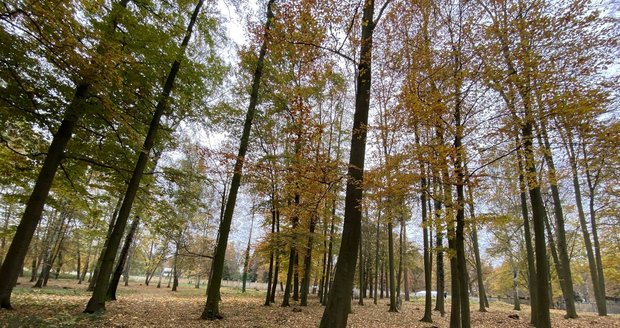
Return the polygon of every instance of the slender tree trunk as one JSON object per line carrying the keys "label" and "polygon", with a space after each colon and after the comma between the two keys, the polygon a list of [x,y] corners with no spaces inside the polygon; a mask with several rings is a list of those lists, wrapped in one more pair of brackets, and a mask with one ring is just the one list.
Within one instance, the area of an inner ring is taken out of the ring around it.
{"label": "slender tree trunk", "polygon": [[[373,302],[376,306],[378,302],[379,273],[379,265],[380,261],[379,257],[380,239],[380,230],[381,212],[382,211],[378,210],[378,214],[376,227],[375,234],[375,275],[374,281],[375,279],[374,298]],[[380,293],[383,294],[382,288]]]}
{"label": "slender tree trunk", "polygon": [[363,299],[364,297],[363,293],[363,289],[365,289],[364,282],[364,271],[363,267],[364,265],[363,260],[364,262],[363,253],[363,233],[360,233],[359,244],[360,242],[359,249],[359,265],[358,263],[359,271],[359,297],[358,304],[362,306],[364,305]]}
{"label": "slender tree trunk", "polygon": [[294,246],[291,243],[291,248],[289,254],[288,268],[287,272],[287,276],[282,304],[281,305],[282,307],[286,307],[290,306],[290,299],[294,267],[294,263],[296,255],[295,254]]}
{"label": "slender tree trunk", "polygon": [[[534,248],[533,250],[531,231],[530,227],[529,212],[527,202],[526,186],[522,155],[519,150],[517,153],[517,161],[519,176],[520,204],[522,217],[524,224],[523,229],[526,248],[528,268],[528,284],[530,297],[531,319],[531,324],[535,324],[538,320],[537,311],[533,311],[538,307],[538,294],[536,291],[538,284],[536,270]],[[517,135],[517,145],[521,144]]]}
{"label": "slender tree trunk", "polygon": [[[472,221],[471,228],[472,226],[471,237],[472,241],[475,260],[476,270],[476,276],[478,288],[479,304],[479,312],[486,312],[486,294],[483,281],[482,264],[481,262],[478,238],[477,226],[475,214],[475,209],[473,195],[473,191],[471,185],[468,185],[468,191],[469,203],[468,201],[470,216]],[[467,171],[466,165],[465,170]]]}
{"label": "slender tree trunk", "polygon": [[[427,218],[427,185],[426,178],[422,176],[421,183],[421,191],[420,195],[423,236],[423,250],[424,272],[425,294],[425,305],[424,314],[420,321],[430,323],[432,323],[432,268],[430,260],[432,255],[431,253],[429,236],[428,232],[430,228]],[[424,172],[424,166],[421,164],[421,171]],[[438,290],[437,300],[441,297]]]}
{"label": "slender tree trunk", "polygon": [[[268,283],[265,301],[264,306],[270,306],[271,302],[271,297],[272,281],[274,273],[274,256],[276,247],[270,245],[270,257],[268,275]],[[270,244],[274,243],[273,242],[275,237],[276,217],[276,208],[275,191],[271,197],[272,206],[271,210],[272,220],[271,225],[271,229]]]}
{"label": "slender tree trunk", "polygon": [[[462,141],[464,128],[461,122],[461,83],[462,78],[460,73],[455,73],[458,74],[456,90],[455,120],[456,131],[454,141],[454,148],[456,152],[454,163],[454,169],[456,173],[457,183],[456,182],[457,200],[456,227],[456,240],[455,238],[457,276],[459,281],[460,311],[461,328],[469,328],[471,324],[469,301],[469,290],[468,286],[469,282],[466,257],[465,256],[465,235],[464,231],[465,223],[465,198],[464,194],[465,180],[465,174],[463,166],[464,160],[464,151]],[[456,67],[460,70],[460,52],[456,57]]]}
{"label": "slender tree trunk", "polygon": [[311,218],[309,225],[309,234],[307,243],[306,252],[304,259],[304,275],[302,280],[301,289],[301,299],[300,306],[307,306],[308,298],[310,283],[310,276],[312,256],[313,240],[313,236],[315,229],[315,218]]}
{"label": "slender tree trunk", "polygon": [[327,305],[329,295],[329,291],[331,288],[332,277],[333,265],[333,241],[335,230],[336,201],[335,197],[332,201],[332,210],[330,220],[331,220],[330,229],[328,251],[328,255],[327,272],[325,284],[322,304]]}
{"label": "slender tree trunk", "polygon": [[550,143],[546,130],[545,117],[543,113],[541,113],[540,123],[541,121],[540,132],[538,135],[539,141],[544,150],[544,157],[548,167],[547,174],[550,186],[553,201],[555,222],[556,224],[557,248],[559,257],[560,271],[558,271],[558,276],[564,287],[563,294],[566,305],[566,318],[577,318],[574,295],[574,291],[572,279],[572,274],[570,266],[570,259],[568,254],[565,227],[564,217],[558,185],[558,181]]}
{"label": "slender tree trunk", "polygon": [[265,33],[263,42],[259,54],[256,68],[254,73],[249,105],[245,120],[238,153],[234,168],[234,172],[230,187],[224,216],[219,228],[219,236],[212,264],[212,274],[207,289],[207,300],[201,318],[209,320],[222,319],[219,309],[220,294],[219,294],[223,272],[225,256],[232,219],[238,191],[240,185],[244,160],[248,146],[252,124],[255,115],[259,89],[267,50],[268,38],[272,23],[273,15],[272,7],[275,0],[269,0],[267,7],[267,20],[265,26]]}
{"label": "slender tree trunk", "polygon": [[591,278],[596,301],[598,314],[602,316],[606,315],[601,305],[605,300],[601,299],[601,294],[599,288],[599,278],[597,270],[597,266],[587,225],[585,213],[583,207],[583,203],[577,168],[577,161],[575,151],[570,134],[570,131],[567,127],[566,131],[568,140],[563,140],[569,156],[569,162],[571,169],[573,186],[575,195],[575,201],[578,211],[578,216],[586,250]]}
{"label": "slender tree trunk", "polygon": [[[444,270],[443,251],[443,234],[441,225],[440,220],[441,220],[440,215],[442,204],[439,199],[435,199],[434,204],[434,210],[436,222],[436,244],[437,252],[436,267],[437,275],[436,279],[437,293],[436,301],[435,310],[439,311],[442,318],[445,314],[445,296],[444,298],[445,290]],[[437,184],[437,181],[434,182]]]}
{"label": "slender tree trunk", "polygon": [[525,168],[529,192],[530,200],[532,207],[535,243],[537,285],[535,290],[538,292],[537,299],[538,305],[542,305],[532,310],[537,312],[537,321],[534,325],[538,328],[550,328],[550,309],[542,304],[549,304],[549,270],[548,266],[544,228],[544,219],[546,215],[539,184],[537,180],[536,168],[532,141],[533,137],[532,132],[532,125],[530,121],[526,121],[522,128],[524,154],[525,160]]}
{"label": "slender tree trunk", "polygon": [[176,243],[175,248],[175,250],[173,262],[173,268],[172,277],[173,279],[171,291],[176,293],[179,283],[178,278],[179,274],[178,269],[178,243]]}
{"label": "slender tree trunk", "polygon": [[324,292],[324,288],[327,271],[327,238],[328,224],[327,220],[323,220],[323,253],[321,274],[321,278],[319,284],[318,298],[322,305],[323,296]]}
{"label": "slender tree trunk", "polygon": [[387,224],[388,234],[388,260],[389,282],[390,304],[389,308],[389,312],[398,312],[396,301],[395,281],[394,264],[394,250],[392,218],[390,217]]}
{"label": "slender tree trunk", "polygon": [[[58,265],[56,266],[55,279],[58,280],[59,278],[60,272],[62,267],[64,263],[63,259],[62,252],[63,251],[59,250],[57,258],[58,260]],[[47,286],[47,281],[46,284]]]}
{"label": "slender tree trunk", "polygon": [[[548,216],[545,214],[545,224],[548,242],[549,242],[549,249],[551,250],[551,254],[555,268],[556,272],[558,275],[559,280],[562,292],[564,293],[566,286],[564,282],[560,279],[561,271],[561,264],[557,250],[556,242],[555,241],[552,227],[551,227]],[[553,304],[553,299],[551,299],[549,304]]]}
{"label": "slender tree trunk", "polygon": [[518,286],[517,278],[518,276],[518,271],[515,269],[514,268],[513,275],[513,288],[514,304],[514,308],[512,309],[519,311],[521,310],[519,297]]}
{"label": "slender tree trunk", "polygon": [[89,245],[86,257],[83,268],[81,272],[78,284],[80,284],[84,281],[89,268],[91,255],[92,245],[92,239],[89,244]]}
{"label": "slender tree trunk", "polygon": [[297,302],[299,301],[299,252],[295,251],[295,257],[293,275],[293,292],[292,299]]}
{"label": "slender tree trunk", "polygon": [[107,300],[116,300],[116,293],[119,282],[128,257],[129,252],[133,239],[136,230],[139,223],[139,217],[137,216],[133,221],[127,234],[115,269],[110,281],[107,293]]}
{"label": "slender tree trunk", "polygon": [[361,231],[361,219],[362,215],[360,205],[362,198],[362,188],[367,131],[368,115],[370,101],[372,37],[375,25],[374,16],[374,0],[365,1],[362,17],[361,31],[360,56],[357,73],[357,89],[348,170],[348,175],[345,202],[345,211],[341,245],[334,280],[334,285],[330,292],[329,300],[322,317],[320,327],[346,327],[348,315],[350,310],[351,294],[357,258],[357,252]]}
{"label": "slender tree trunk", "polygon": [[161,288],[161,284],[163,276],[164,269],[162,266],[162,270],[161,268],[160,273],[157,286],[156,287],[157,289]]}
{"label": "slender tree trunk", "polygon": [[[461,293],[460,285],[459,272],[457,265],[457,260],[456,256],[451,256],[449,262],[450,260],[451,296],[450,321],[449,328],[461,328],[461,303],[460,301],[461,297],[460,293]],[[456,253],[456,244],[455,240],[456,232],[453,226],[452,228],[448,227],[448,247]],[[452,223],[448,223],[449,226]]]}
{"label": "slender tree trunk", "polygon": [[[405,255],[405,242],[406,244],[405,235],[405,221],[404,217],[401,217],[400,224],[399,248],[399,266],[397,278],[396,296],[398,309],[401,309],[401,281],[403,272],[404,264],[406,260]],[[401,205],[404,206],[404,204]]]}
{"label": "slender tree trunk", "polygon": [[80,277],[81,267],[81,254],[79,244],[79,237],[78,240],[76,244],[76,251],[77,255],[76,259],[77,263],[76,274],[76,278],[79,282]]}
{"label": "slender tree trunk", "polygon": [[600,167],[595,174],[593,174],[588,163],[588,159],[585,142],[582,142],[581,146],[584,156],[584,166],[589,193],[589,212],[592,235],[592,239],[594,248],[594,254],[596,262],[596,266],[598,275],[598,287],[600,295],[600,300],[597,300],[597,305],[600,315],[607,315],[606,293],[605,280],[598,236],[598,230],[596,220],[596,213],[594,204],[596,189],[598,184],[600,172]]}
{"label": "slender tree trunk", "polygon": [[136,237],[133,237],[134,240],[131,245],[132,245],[130,249],[128,254],[126,263],[124,268],[123,273],[124,286],[128,286],[130,276],[131,266],[134,257],[136,245]]}
{"label": "slender tree trunk", "polygon": [[252,234],[254,218],[254,213],[252,213],[251,225],[245,254],[243,270],[242,279],[242,293],[245,293],[246,289],[246,283],[248,272],[249,263],[250,255],[250,250]]}
{"label": "slender tree trunk", "polygon": [[113,267],[118,247],[122,238],[133,203],[138,190],[141,179],[148,162],[151,151],[155,143],[157,133],[164,111],[168,106],[168,101],[179,69],[192,33],[193,28],[203,3],[203,0],[199,0],[195,8],[186,31],[185,36],[181,44],[178,58],[173,62],[154,112],[142,149],[140,152],[124,197],[122,205],[112,233],[109,239],[109,244],[105,251],[99,275],[91,299],[90,299],[84,312],[89,313],[105,310],[105,305],[106,297],[110,275]]}
{"label": "slender tree trunk", "polygon": [[280,224],[279,211],[276,207],[276,244],[275,261],[275,265],[273,281],[271,292],[271,297],[270,301],[275,304],[275,296],[278,283],[279,268],[280,264],[279,265],[280,254],[279,250],[280,246],[280,235],[279,237],[280,229]]}

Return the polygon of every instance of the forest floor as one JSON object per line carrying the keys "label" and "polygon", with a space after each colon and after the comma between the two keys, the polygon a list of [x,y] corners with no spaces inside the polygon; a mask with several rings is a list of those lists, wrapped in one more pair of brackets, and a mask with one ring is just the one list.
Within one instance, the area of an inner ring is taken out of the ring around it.
{"label": "forest floor", "polygon": [[[0,310],[0,327],[248,327],[252,328],[275,327],[318,327],[323,310],[314,294],[310,300],[310,307],[300,307],[294,301],[292,307],[284,308],[274,305],[269,307],[263,306],[264,292],[249,288],[243,295],[237,288],[223,288],[220,310],[226,319],[215,321],[204,321],[199,318],[205,302],[205,288],[196,289],[183,283],[176,293],[165,287],[158,289],[155,285],[145,286],[135,283],[129,287],[119,286],[118,301],[108,302],[106,313],[91,315],[81,313],[90,297],[85,285],[79,285],[73,280],[50,280],[46,288],[32,290],[30,281],[20,279],[19,284],[15,289],[11,300],[15,310]],[[370,300],[365,300],[366,305],[361,306],[355,301],[348,319],[348,327],[448,327],[449,313],[442,317],[434,311],[432,324],[418,322],[423,315],[424,305],[422,299],[405,302],[400,313],[388,313],[387,299],[382,299],[377,306]],[[476,312],[477,306],[472,304],[472,327],[529,327],[529,306],[523,306],[523,311],[513,311],[510,304],[492,303],[488,313]],[[562,311],[552,309],[552,327],[620,327],[620,314],[600,318],[594,313],[580,313],[580,318],[571,320],[564,319]],[[508,316],[518,314],[516,319]]]}

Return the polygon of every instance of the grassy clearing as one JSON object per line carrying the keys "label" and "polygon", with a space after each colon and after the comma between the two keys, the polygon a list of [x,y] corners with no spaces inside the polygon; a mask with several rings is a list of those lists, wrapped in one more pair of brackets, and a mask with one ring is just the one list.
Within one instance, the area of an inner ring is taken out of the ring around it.
{"label": "grassy clearing", "polygon": [[[311,297],[310,306],[301,308],[295,304],[289,308],[282,308],[275,304],[269,307],[262,306],[264,293],[250,288],[243,295],[238,288],[223,288],[221,310],[225,317],[224,320],[212,322],[199,319],[205,300],[205,289],[182,284],[177,292],[172,292],[167,288],[159,288],[134,284],[128,287],[120,286],[118,292],[119,301],[108,303],[106,312],[102,314],[88,315],[81,313],[87,303],[90,293],[85,291],[87,285],[77,285],[76,280],[50,280],[48,287],[41,289],[32,289],[27,280],[20,280],[21,284],[16,287],[13,299],[14,311],[0,310],[0,327],[249,327],[253,328],[274,327],[290,327],[301,328],[318,326],[323,309],[318,303],[315,296]],[[372,300],[368,300],[365,306],[359,306],[356,301],[352,306],[353,313],[349,316],[349,327],[448,327],[449,314],[441,318],[435,311],[433,324],[420,323],[424,306],[421,298],[405,303],[400,313],[388,313],[387,300],[380,300],[378,305],[372,304]],[[509,304],[494,303],[488,313],[475,312],[476,306],[472,304],[472,326],[477,327],[529,327],[529,310],[526,305],[521,312],[513,311]],[[578,320],[563,320],[563,311],[552,310],[553,327],[620,327],[620,316],[616,315],[603,318],[597,317],[594,313],[582,314]],[[519,314],[519,319],[509,318],[514,314]],[[292,308],[301,309],[301,312],[294,312]]]}

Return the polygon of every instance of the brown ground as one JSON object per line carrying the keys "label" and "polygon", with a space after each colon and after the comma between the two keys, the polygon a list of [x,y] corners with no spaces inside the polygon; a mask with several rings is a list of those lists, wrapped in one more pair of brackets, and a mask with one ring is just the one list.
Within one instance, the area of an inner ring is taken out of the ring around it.
{"label": "brown ground", "polygon": [[[235,289],[223,289],[221,311],[226,319],[212,322],[199,319],[205,301],[204,288],[198,289],[183,284],[176,294],[165,288],[158,289],[154,286],[140,286],[137,282],[129,287],[119,287],[119,300],[108,304],[106,313],[99,315],[89,315],[81,314],[89,298],[84,285],[78,285],[72,280],[50,280],[49,286],[40,290],[29,288],[32,284],[25,280],[20,280],[21,285],[17,287],[13,295],[13,305],[17,309],[12,311],[0,310],[0,327],[249,327],[253,328],[272,327],[317,327],[323,310],[314,296],[309,307],[298,307],[282,308],[278,306],[263,307],[263,292],[250,289],[246,295]],[[353,311],[348,320],[350,327],[448,327],[449,314],[441,318],[437,312],[433,313],[434,324],[419,323],[423,313],[423,305],[421,301],[405,302],[401,313],[388,313],[387,300],[380,300],[379,305],[372,304],[372,300],[367,300],[365,306],[353,305]],[[477,312],[472,304],[472,327],[529,327],[529,308],[525,305],[523,312],[512,311],[512,305],[493,303],[489,312],[485,313]],[[552,327],[620,327],[620,314],[601,318],[592,313],[581,313],[579,318],[574,320],[564,320],[562,311],[552,310]],[[509,318],[509,314],[519,314],[519,319]],[[301,309],[301,312],[294,312],[292,308]]]}

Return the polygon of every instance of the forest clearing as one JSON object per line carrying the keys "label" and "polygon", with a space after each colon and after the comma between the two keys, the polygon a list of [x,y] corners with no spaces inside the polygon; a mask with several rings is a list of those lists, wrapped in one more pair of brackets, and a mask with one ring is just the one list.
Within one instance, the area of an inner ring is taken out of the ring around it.
{"label": "forest clearing", "polygon": [[[0,311],[0,327],[185,327],[235,327],[254,328],[287,327],[302,328],[318,326],[323,308],[313,294],[309,306],[301,308],[295,303],[290,307],[264,306],[262,302],[265,293],[249,288],[245,294],[238,288],[227,287],[222,289],[224,319],[220,321],[208,321],[200,320],[199,316],[204,305],[204,288],[196,289],[185,283],[176,293],[165,287],[143,286],[133,281],[130,287],[119,287],[119,300],[108,303],[106,314],[94,315],[80,314],[83,306],[89,298],[84,285],[77,285],[76,281],[62,279],[57,281],[51,281],[45,289],[39,290],[30,288],[27,283],[16,290],[14,300],[18,310],[14,311]],[[438,316],[432,324],[420,322],[424,309],[424,299],[420,297],[404,304],[400,313],[385,313],[388,306],[388,299],[381,299],[375,306],[370,299],[368,304],[361,306],[354,302],[347,327],[367,328],[372,327],[449,327],[449,314],[443,317]],[[493,302],[488,312],[481,313],[472,308],[472,327],[529,327],[529,307],[524,306],[522,311],[514,311],[509,303]],[[567,327],[620,327],[620,315],[613,315],[606,317],[597,317],[595,313],[584,313],[577,319],[564,319],[562,311],[552,310],[552,327],[560,328]]]}
{"label": "forest clearing", "polygon": [[0,323],[7,326],[154,327],[493,327],[619,327],[620,310],[620,1],[611,0],[5,0],[0,1]]}

